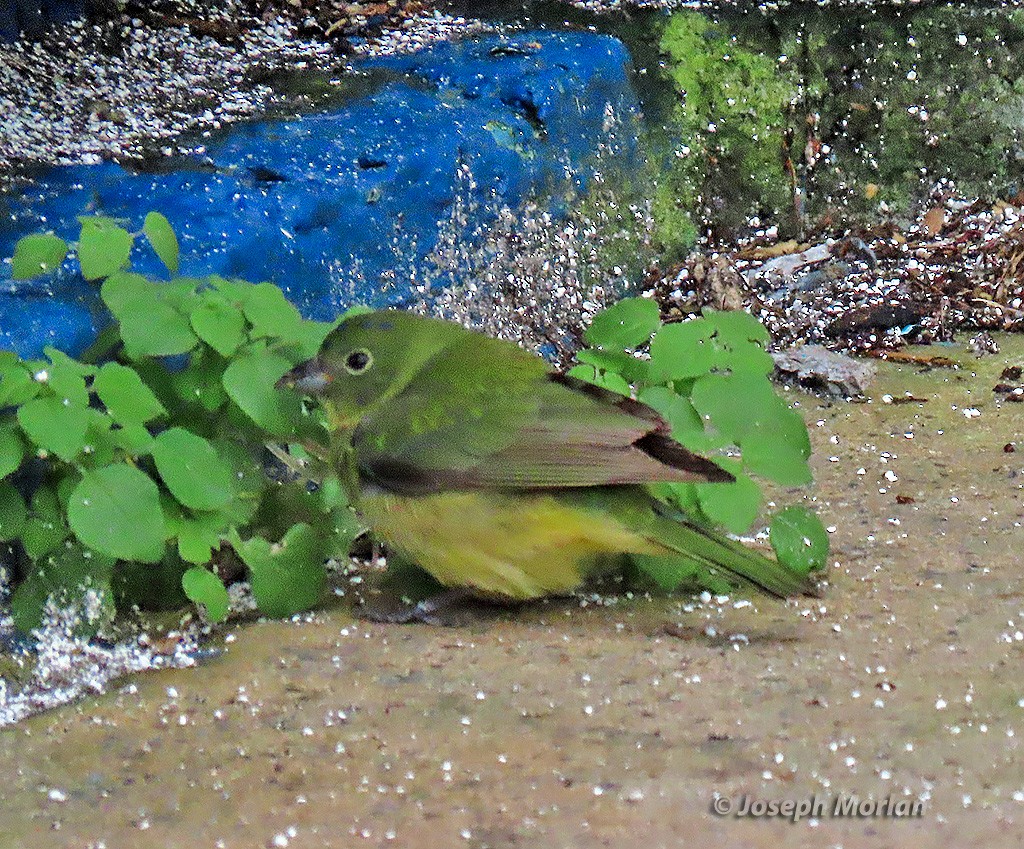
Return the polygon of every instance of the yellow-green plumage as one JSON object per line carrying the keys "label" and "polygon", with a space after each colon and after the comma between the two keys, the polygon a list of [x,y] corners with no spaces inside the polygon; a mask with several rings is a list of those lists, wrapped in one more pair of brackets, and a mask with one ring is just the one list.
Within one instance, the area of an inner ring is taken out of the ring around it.
{"label": "yellow-green plumage", "polygon": [[644,486],[653,481],[729,481],[732,475],[668,438],[668,425],[649,407],[554,373],[544,361],[511,344],[473,333],[457,325],[401,312],[378,312],[347,318],[327,337],[317,357],[294,370],[285,382],[322,399],[331,427],[331,453],[356,506],[377,538],[432,574],[444,586],[470,588],[481,595],[521,600],[572,592],[596,572],[628,555],[680,575],[700,569],[783,596],[810,589],[805,578],[737,543],[669,515]]}
{"label": "yellow-green plumage", "polygon": [[598,515],[547,494],[524,494],[455,492],[413,497],[378,495],[362,499],[359,508],[376,535],[428,572],[444,586],[471,586],[483,595],[520,600],[571,593],[592,575],[611,554],[631,553],[655,555],[666,552],[663,547],[628,529],[614,517]]}

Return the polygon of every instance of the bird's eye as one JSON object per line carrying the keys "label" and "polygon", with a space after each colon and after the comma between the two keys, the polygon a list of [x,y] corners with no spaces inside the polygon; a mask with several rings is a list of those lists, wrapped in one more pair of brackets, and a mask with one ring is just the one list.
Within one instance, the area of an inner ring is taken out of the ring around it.
{"label": "bird's eye", "polygon": [[373,359],[369,351],[365,349],[357,349],[349,353],[345,360],[345,368],[350,374],[357,375],[366,371],[372,365]]}

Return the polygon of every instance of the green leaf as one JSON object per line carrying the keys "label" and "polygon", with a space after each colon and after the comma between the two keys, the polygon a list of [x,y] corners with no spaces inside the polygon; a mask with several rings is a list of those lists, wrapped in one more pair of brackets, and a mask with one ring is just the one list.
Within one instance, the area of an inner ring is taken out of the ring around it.
{"label": "green leaf", "polygon": [[650,362],[620,351],[607,351],[599,349],[583,349],[576,354],[576,358],[579,363],[587,364],[592,366],[599,371],[610,372],[620,375],[631,384],[646,382],[649,378]]}
{"label": "green leaf", "polygon": [[110,276],[127,265],[134,240],[132,235],[108,218],[103,217],[81,218],[82,226],[77,251],[82,274],[87,280],[94,280]]}
{"label": "green leaf", "polygon": [[16,280],[30,279],[48,273],[62,264],[68,252],[68,245],[64,240],[52,234],[36,234],[23,237],[16,243],[12,264],[12,277]]}
{"label": "green leaf", "polygon": [[742,451],[744,466],[751,472],[768,477],[786,486],[795,486],[809,483],[811,476],[806,460],[810,453],[810,444],[805,423],[799,413],[792,410],[774,393],[769,382],[762,375],[737,373],[730,375],[709,375],[697,381],[691,395],[694,406],[702,414],[710,416],[712,425],[721,433],[738,444]]}
{"label": "green leaf", "polygon": [[289,343],[289,352],[294,352],[294,362],[301,362],[314,357],[319,351],[326,336],[337,326],[338,322],[320,322],[303,320],[299,326],[285,338]]}
{"label": "green leaf", "polygon": [[58,366],[83,377],[90,377],[96,374],[98,370],[98,366],[77,360],[60,350],[49,345],[43,348],[44,353],[53,366]]}
{"label": "green leaf", "polygon": [[70,532],[64,524],[30,517],[26,522],[21,534],[21,540],[27,555],[32,559],[36,560],[58,549],[68,537]]}
{"label": "green leaf", "polygon": [[116,319],[120,321],[125,308],[131,304],[140,301],[144,302],[155,300],[157,296],[157,285],[140,274],[121,272],[108,277],[101,286],[101,297]]}
{"label": "green leaf", "polygon": [[204,349],[198,349],[192,356],[187,368],[171,376],[171,384],[177,397],[189,404],[198,404],[210,413],[216,412],[229,400],[223,385],[223,376],[225,369],[225,360],[216,354]]}
{"label": "green leaf", "polygon": [[149,212],[144,220],[143,232],[156,254],[167,269],[173,274],[178,273],[179,263],[179,246],[177,238],[171,224],[165,216],[157,212]]}
{"label": "green leaf", "polygon": [[20,467],[25,455],[25,444],[13,428],[0,429],[0,479],[5,478]]}
{"label": "green leaf", "polygon": [[123,425],[135,424],[139,426],[167,412],[164,407],[134,369],[115,363],[107,363],[100,369],[93,382],[93,389],[113,419]]}
{"label": "green leaf", "polygon": [[233,305],[239,309],[243,307],[255,285],[247,281],[239,279],[230,280],[212,273],[207,279],[208,283],[220,294],[226,298]]}
{"label": "green leaf", "polygon": [[222,356],[231,357],[245,340],[245,318],[241,311],[226,301],[220,302],[207,298],[191,314],[190,321],[194,332],[205,342]]}
{"label": "green leaf", "polygon": [[189,316],[200,302],[200,297],[197,293],[197,288],[205,286],[205,281],[199,278],[179,277],[165,282],[160,282],[156,284],[161,299],[185,316]]}
{"label": "green leaf", "polygon": [[720,375],[709,374],[697,380],[691,393],[691,402],[701,415],[710,417],[712,425],[725,436],[741,443],[744,435],[757,427],[779,419],[780,409],[788,409],[774,393],[769,382],[760,376],[748,374]]}
{"label": "green leaf", "polygon": [[166,534],[165,520],[160,505],[158,487],[144,472],[128,464],[115,464],[85,472],[82,481],[73,492],[68,505],[68,520],[72,530],[84,544],[112,557],[154,563],[162,559]]}
{"label": "green leaf", "polygon": [[81,463],[93,468],[106,465],[114,460],[117,445],[112,435],[113,420],[99,409],[88,409],[89,421]]}
{"label": "green leaf", "polygon": [[39,447],[70,463],[85,447],[89,418],[88,408],[68,403],[56,397],[34,399],[25,403],[18,409],[17,418],[26,435]]}
{"label": "green leaf", "polygon": [[293,526],[276,546],[258,536],[244,541],[233,530],[230,537],[232,545],[249,568],[251,588],[260,610],[268,616],[282,617],[308,609],[319,602],[326,579],[323,540],[310,525],[304,523]]}
{"label": "green leaf", "polygon": [[42,390],[42,385],[34,379],[32,373],[21,364],[17,363],[4,366],[0,366],[0,409],[10,406],[17,406],[35,397]]}
{"label": "green leaf", "polygon": [[766,345],[770,342],[770,336],[767,330],[759,320],[750,314],[742,310],[721,311],[705,308],[702,312],[705,319],[717,330],[724,341],[730,344],[745,342],[756,342]]}
{"label": "green leaf", "polygon": [[214,549],[219,548],[221,541],[229,526],[230,519],[221,512],[213,513],[200,513],[190,515],[181,514],[175,518],[173,530],[178,539],[178,551],[181,558],[188,562],[200,565],[208,563],[212,559]]}
{"label": "green leaf", "polygon": [[22,543],[29,558],[37,561],[62,546],[70,533],[65,523],[63,510],[56,491],[51,485],[43,485],[38,488],[32,498],[30,515],[21,534]]}
{"label": "green leaf", "polygon": [[680,442],[686,448],[696,453],[705,454],[729,447],[733,444],[731,440],[715,432],[679,430],[673,433],[673,438]]}
{"label": "green leaf", "polygon": [[251,445],[246,445],[238,441],[222,437],[214,441],[217,452],[231,467],[233,486],[236,494],[233,500],[219,511],[226,519],[239,525],[249,522],[257,512],[263,500],[265,492],[273,485],[269,480]]}
{"label": "green leaf", "polygon": [[774,371],[775,365],[771,355],[759,344],[755,342],[744,342],[727,346],[721,348],[719,355],[718,369],[727,369],[734,373],[741,373],[746,372],[763,376],[768,376]]}
{"label": "green leaf", "polygon": [[0,540],[5,542],[15,539],[21,534],[24,527],[27,515],[27,507],[20,493],[10,482],[0,480]]}
{"label": "green leaf", "polygon": [[85,407],[89,405],[89,394],[86,384],[85,377],[95,372],[95,368],[79,363],[62,352],[49,346],[44,350],[52,362],[46,370],[45,383],[59,400],[70,402],[72,406]]}
{"label": "green leaf", "polygon": [[697,319],[690,321],[665,325],[657,333],[651,343],[651,369],[654,380],[672,381],[704,376],[716,366],[718,354],[712,338],[715,329],[707,320]]}
{"label": "green leaf", "polygon": [[793,506],[783,510],[774,517],[769,530],[770,542],[780,562],[803,575],[824,568],[827,562],[830,546],[827,532],[820,520],[815,514],[803,507]]}
{"label": "green leaf", "polygon": [[798,447],[779,439],[773,444],[766,440],[751,441],[745,440],[742,447],[742,461],[746,471],[769,478],[784,486],[800,486],[811,483],[813,476],[805,455]]}
{"label": "green leaf", "polygon": [[228,592],[220,578],[207,569],[201,566],[194,566],[182,575],[182,587],[185,593],[193,603],[204,606],[206,610],[206,617],[212,622],[219,622],[224,620],[229,612],[230,602]]}
{"label": "green leaf", "polygon": [[182,414],[180,401],[175,391],[174,380],[174,374],[167,369],[164,364],[159,361],[144,358],[136,362],[131,366],[138,374],[168,412],[169,417],[173,418]]}
{"label": "green leaf", "polygon": [[172,494],[181,503],[187,507],[199,510],[214,510],[227,504],[234,495],[231,470],[221,459],[210,442],[181,427],[173,427],[156,436],[152,453],[158,472]]}
{"label": "green leaf", "polygon": [[[40,515],[45,515],[55,517],[57,521],[63,521],[67,506],[74,491],[82,479],[82,473],[76,469],[69,469],[57,482],[55,489],[51,487],[44,487],[37,491],[37,496],[33,501],[33,510]],[[44,508],[39,496],[48,492],[47,502]],[[56,497],[56,502],[49,499]]]}
{"label": "green leaf", "polygon": [[188,318],[169,304],[160,299],[147,298],[130,301],[123,306],[119,316],[121,334],[128,354],[133,360],[145,356],[173,356],[191,351],[196,345],[198,340],[192,329]]}
{"label": "green leaf", "polygon": [[352,508],[339,508],[332,511],[325,525],[325,556],[344,559],[348,557],[353,542],[365,529]]}
{"label": "green leaf", "polygon": [[645,485],[649,492],[657,499],[685,513],[692,518],[700,518],[700,509],[694,485],[690,483],[653,482]]}
{"label": "green leaf", "polygon": [[[329,474],[323,478],[317,491],[317,495],[321,505],[321,509],[325,512],[340,508],[350,507],[350,499],[337,474]],[[296,455],[301,448],[296,445],[292,453]]]}
{"label": "green leaf", "polygon": [[703,422],[688,398],[678,394],[667,387],[661,386],[653,386],[645,389],[639,394],[637,400],[649,406],[657,412],[668,422],[672,429],[672,437],[678,440],[682,434],[704,434]]}
{"label": "green leaf", "polygon": [[145,356],[171,356],[187,352],[197,345],[197,338],[192,331],[187,312],[192,309],[188,302],[194,291],[194,283],[172,283],[156,284],[137,274],[120,272],[107,279],[101,287],[101,297],[120,324],[120,334],[130,357],[134,359]]}
{"label": "green leaf", "polygon": [[289,338],[298,331],[302,324],[302,319],[296,308],[287,299],[279,288],[270,283],[262,283],[251,287],[242,307],[246,317],[252,325],[251,336],[255,338],[266,337]]}
{"label": "green leaf", "polygon": [[293,365],[285,358],[257,347],[249,350],[230,363],[223,376],[223,385],[229,396],[247,416],[262,428],[272,434],[286,436],[296,433],[301,412],[301,400],[297,394],[276,390],[276,383]]}
{"label": "green leaf", "polygon": [[761,491],[757,484],[739,470],[739,465],[734,461],[720,459],[719,464],[737,476],[734,483],[702,483],[694,484],[702,511],[711,520],[722,525],[729,531],[735,534],[741,534],[747,531],[757,517],[761,501]]}
{"label": "green leaf", "polygon": [[112,581],[119,609],[128,610],[135,606],[152,611],[176,611],[175,616],[180,617],[179,611],[190,603],[181,586],[181,577],[189,566],[175,556],[172,549],[168,548],[164,558],[155,564],[121,560],[116,563]]}
{"label": "green leaf", "polygon": [[647,343],[660,324],[659,310],[656,302],[650,299],[638,298],[627,298],[595,315],[590,327],[585,331],[584,337],[589,344],[611,350],[635,349]]}
{"label": "green leaf", "polygon": [[114,445],[132,456],[144,456],[151,453],[154,440],[147,428],[140,424],[133,424],[129,423],[120,428],[116,428],[111,431],[111,438]]}
{"label": "green leaf", "polygon": [[593,366],[586,364],[581,364],[574,367],[567,372],[567,376],[592,384],[628,397],[631,393],[631,387],[624,377],[614,372],[604,371],[597,369]]}

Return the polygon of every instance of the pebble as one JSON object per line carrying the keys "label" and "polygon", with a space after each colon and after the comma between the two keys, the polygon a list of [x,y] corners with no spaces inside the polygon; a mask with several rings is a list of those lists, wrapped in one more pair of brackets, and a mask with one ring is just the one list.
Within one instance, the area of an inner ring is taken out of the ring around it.
{"label": "pebble", "polygon": [[[262,114],[281,106],[285,100],[270,85],[253,80],[266,79],[279,71],[342,71],[346,62],[334,42],[299,36],[297,23],[280,16],[267,21],[247,13],[242,0],[175,0],[176,17],[223,23],[241,35],[229,41],[196,34],[187,26],[153,28],[128,17],[93,23],[79,21],[53,31],[43,42],[0,45],[0,113],[3,117],[3,131],[0,135],[0,190],[13,179],[2,171],[18,164],[95,164],[106,159],[136,159],[156,151],[165,155],[194,152],[194,143],[183,138]],[[375,38],[354,44],[350,52],[365,55],[414,51],[436,41],[495,29],[484,23],[434,12],[408,18],[398,27]]]}

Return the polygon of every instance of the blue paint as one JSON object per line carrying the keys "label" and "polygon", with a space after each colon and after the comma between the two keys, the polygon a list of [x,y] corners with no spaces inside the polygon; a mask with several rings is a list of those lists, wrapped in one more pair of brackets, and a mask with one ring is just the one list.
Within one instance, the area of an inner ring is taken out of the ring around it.
{"label": "blue paint", "polygon": [[[10,256],[17,237],[48,229],[73,238],[77,233],[76,217],[87,209],[124,219],[137,228],[150,209],[167,215],[181,240],[182,275],[218,274],[277,283],[308,318],[330,319],[353,301],[378,306],[406,301],[413,292],[401,273],[410,261],[421,262],[436,244],[440,225],[448,218],[459,187],[456,173],[463,162],[471,167],[479,211],[469,229],[486,221],[497,205],[517,206],[538,191],[551,190],[551,208],[559,210],[568,168],[578,189],[584,185],[593,153],[603,140],[606,103],[622,115],[636,114],[636,101],[627,77],[628,54],[619,40],[589,33],[536,32],[437,45],[414,55],[361,60],[356,67],[390,78],[378,90],[329,112],[292,119],[238,124],[208,143],[204,159],[181,162],[171,173],[135,173],[113,163],[48,169],[21,197],[0,198],[0,256]],[[95,324],[105,321],[93,289],[65,268],[48,279],[54,298],[43,317],[36,281],[31,290],[9,280],[10,266],[0,266],[0,288],[13,290],[0,304],[0,346],[31,352],[46,333],[71,352],[87,343],[82,310],[91,311]],[[142,238],[133,253],[134,269],[154,275],[165,272]],[[399,261],[393,246],[398,221],[408,256]],[[62,322],[57,304],[67,305],[67,330],[45,322]],[[386,288],[389,272],[398,282]]]}
{"label": "blue paint", "polygon": [[89,346],[98,332],[97,322],[91,311],[80,303],[64,299],[53,299],[38,296],[20,297],[0,293],[0,349],[12,349],[23,358],[37,357],[48,344],[77,356]]}

